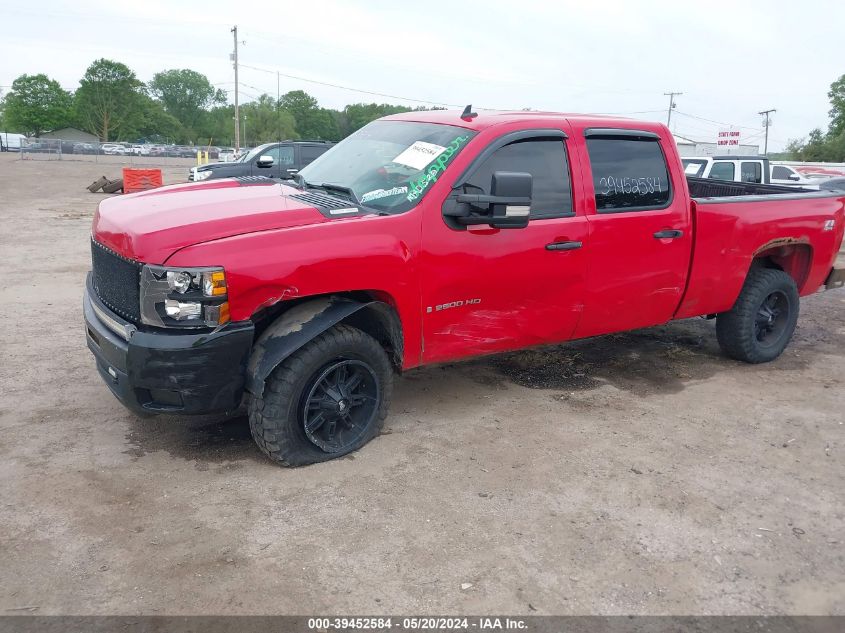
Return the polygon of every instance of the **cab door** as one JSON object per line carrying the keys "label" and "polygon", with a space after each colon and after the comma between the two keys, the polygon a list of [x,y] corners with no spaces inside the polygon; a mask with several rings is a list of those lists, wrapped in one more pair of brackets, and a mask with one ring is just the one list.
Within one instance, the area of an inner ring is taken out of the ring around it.
{"label": "cab door", "polygon": [[492,174],[498,171],[519,172],[532,174],[532,197],[527,227],[503,230],[485,225],[462,227],[449,223],[442,213],[442,200],[434,200],[422,215],[421,290],[424,345],[422,362],[434,362],[566,340],[572,335],[582,310],[587,242],[587,222],[572,200],[580,195],[580,189],[572,184],[564,129],[514,131],[497,139],[481,153],[458,180],[449,196],[465,193],[490,194]]}
{"label": "cab door", "polygon": [[662,138],[654,132],[624,129],[593,129],[581,130],[579,147],[587,184],[593,184],[589,197],[589,244],[584,312],[574,335],[579,338],[655,325],[670,320],[678,307],[686,284],[693,239],[690,220],[690,205],[682,173],[668,168],[667,156],[678,165],[679,161],[671,137]]}

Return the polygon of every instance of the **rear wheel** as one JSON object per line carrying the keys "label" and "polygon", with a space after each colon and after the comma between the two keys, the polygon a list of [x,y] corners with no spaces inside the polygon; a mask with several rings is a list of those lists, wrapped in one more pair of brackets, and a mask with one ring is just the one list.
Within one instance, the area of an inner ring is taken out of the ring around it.
{"label": "rear wheel", "polygon": [[392,368],[386,352],[376,340],[360,330],[346,325],[338,325],[328,330],[301,348],[275,368],[266,381],[263,396],[250,399],[249,418],[252,435],[261,450],[273,460],[285,466],[299,466],[336,458],[356,450],[378,435],[383,425],[392,392]]}
{"label": "rear wheel", "polygon": [[718,315],[716,327],[718,341],[723,351],[732,358],[751,363],[761,363],[773,360],[781,354],[791,339],[798,319],[800,301],[795,281],[786,273],[777,269],[756,268],[749,273],[739,297],[731,310]]}

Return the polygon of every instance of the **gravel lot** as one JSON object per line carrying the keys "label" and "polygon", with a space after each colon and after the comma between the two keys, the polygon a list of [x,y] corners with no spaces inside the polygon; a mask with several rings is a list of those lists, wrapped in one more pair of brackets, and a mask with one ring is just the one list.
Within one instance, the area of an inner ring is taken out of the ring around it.
{"label": "gravel lot", "polygon": [[[746,366],[719,356],[713,323],[699,319],[562,346],[410,372],[399,381],[384,435],[349,458],[296,470],[279,469],[255,448],[244,419],[139,419],[125,411],[101,383],[84,339],[80,299],[90,256],[88,242],[92,214],[101,196],[83,188],[104,173],[117,178],[120,163],[23,160],[5,153],[0,158],[2,285],[0,395],[0,613],[26,608],[36,614],[350,613],[683,614],[845,614],[845,467],[843,461],[845,346],[845,291],[828,292],[805,299],[795,341],[780,360],[764,366]],[[185,179],[186,166],[165,168],[166,183]]]}

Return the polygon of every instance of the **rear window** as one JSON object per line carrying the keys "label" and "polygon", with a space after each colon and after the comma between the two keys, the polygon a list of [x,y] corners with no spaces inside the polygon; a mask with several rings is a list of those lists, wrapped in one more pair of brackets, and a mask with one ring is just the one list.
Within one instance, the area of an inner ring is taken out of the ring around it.
{"label": "rear window", "polygon": [[670,183],[665,158],[657,140],[629,137],[587,138],[587,144],[592,170],[597,211],[608,213],[662,208],[669,205],[671,197]]}

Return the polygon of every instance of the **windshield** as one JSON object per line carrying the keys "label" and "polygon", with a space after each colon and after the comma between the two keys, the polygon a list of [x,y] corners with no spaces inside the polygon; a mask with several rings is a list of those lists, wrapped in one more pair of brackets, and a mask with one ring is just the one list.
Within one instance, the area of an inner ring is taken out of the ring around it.
{"label": "windshield", "polygon": [[702,174],[706,165],[707,161],[705,160],[682,159],[682,163],[684,167],[685,175],[695,177],[700,177]]}
{"label": "windshield", "polygon": [[458,126],[402,121],[375,121],[362,128],[319,157],[300,172],[300,182],[306,186],[323,186],[333,193],[340,189],[349,189],[362,205],[391,213],[406,211],[415,206],[454,158],[476,133]]}
{"label": "windshield", "polygon": [[252,149],[247,153],[243,155],[238,159],[234,162],[248,162],[252,160],[256,156],[268,147],[269,144],[266,144],[259,146]]}

